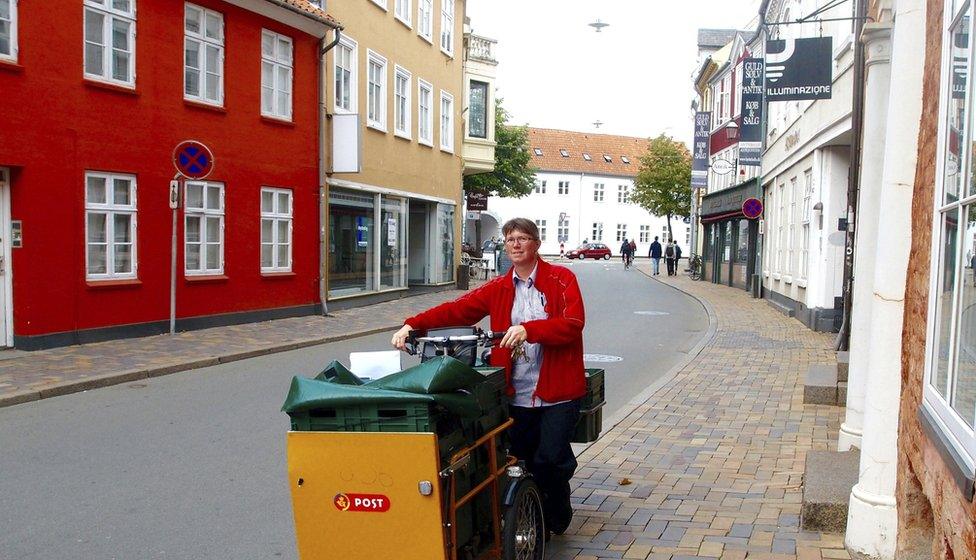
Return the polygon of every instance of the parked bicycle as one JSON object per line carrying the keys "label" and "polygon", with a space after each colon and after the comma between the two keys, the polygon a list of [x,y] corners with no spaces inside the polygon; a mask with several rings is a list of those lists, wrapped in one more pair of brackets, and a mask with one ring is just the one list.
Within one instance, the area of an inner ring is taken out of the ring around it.
{"label": "parked bicycle", "polygon": [[698,281],[702,279],[703,275],[703,263],[701,257],[696,254],[692,254],[689,259],[689,266],[688,271],[690,278],[694,281]]}

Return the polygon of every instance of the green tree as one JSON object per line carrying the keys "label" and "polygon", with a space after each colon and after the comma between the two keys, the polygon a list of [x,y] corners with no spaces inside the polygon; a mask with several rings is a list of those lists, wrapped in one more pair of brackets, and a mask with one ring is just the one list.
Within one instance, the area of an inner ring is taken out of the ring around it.
{"label": "green tree", "polygon": [[494,171],[465,177],[463,183],[465,192],[477,192],[492,196],[520,198],[529,194],[534,186],[535,169],[530,166],[531,157],[529,151],[527,126],[506,125],[509,115],[502,106],[502,98],[495,101],[495,130],[496,142]]}
{"label": "green tree", "polygon": [[640,157],[640,164],[631,201],[637,204],[655,215],[666,216],[669,238],[674,239],[671,223],[672,216],[686,217],[690,215],[691,190],[690,186],[691,170],[691,154],[684,144],[662,134],[650,141],[647,152]]}

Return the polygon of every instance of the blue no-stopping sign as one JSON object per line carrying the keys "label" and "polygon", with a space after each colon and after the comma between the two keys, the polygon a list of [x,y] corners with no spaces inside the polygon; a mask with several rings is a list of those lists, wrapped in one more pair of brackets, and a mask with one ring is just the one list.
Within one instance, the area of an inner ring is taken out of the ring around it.
{"label": "blue no-stopping sign", "polygon": [[173,161],[177,171],[185,177],[191,179],[202,179],[208,176],[213,171],[214,163],[213,155],[209,148],[202,143],[194,140],[188,140],[178,144],[174,150],[173,155]]}

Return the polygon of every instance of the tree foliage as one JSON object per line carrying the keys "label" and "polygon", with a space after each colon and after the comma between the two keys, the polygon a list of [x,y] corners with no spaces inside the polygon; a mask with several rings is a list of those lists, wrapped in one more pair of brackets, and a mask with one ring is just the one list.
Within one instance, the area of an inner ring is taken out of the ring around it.
{"label": "tree foliage", "polygon": [[494,172],[465,176],[463,184],[465,191],[483,193],[491,196],[512,197],[518,198],[528,195],[534,187],[534,178],[536,170],[530,166],[531,157],[529,151],[527,127],[505,124],[510,115],[502,108],[502,99],[497,99],[495,109],[495,133],[496,139]]}
{"label": "tree foliage", "polygon": [[682,143],[662,134],[651,140],[647,152],[640,157],[640,164],[631,201],[637,204],[655,215],[667,217],[669,237],[674,240],[671,224],[672,216],[690,217],[691,190],[690,186],[691,170],[691,155],[687,147]]}

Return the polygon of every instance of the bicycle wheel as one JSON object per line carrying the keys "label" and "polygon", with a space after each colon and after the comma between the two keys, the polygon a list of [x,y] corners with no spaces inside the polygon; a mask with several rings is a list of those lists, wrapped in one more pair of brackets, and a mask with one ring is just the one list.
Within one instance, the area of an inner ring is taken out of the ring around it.
{"label": "bicycle wheel", "polygon": [[545,555],[545,528],[544,524],[541,494],[534,481],[528,479],[520,482],[513,502],[503,514],[502,544],[504,560],[542,560]]}

